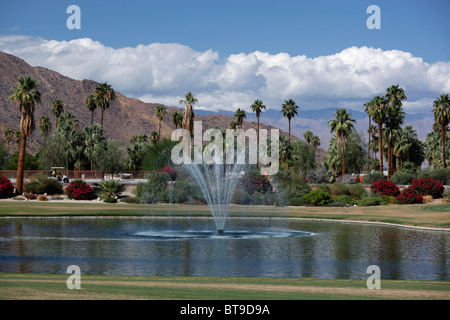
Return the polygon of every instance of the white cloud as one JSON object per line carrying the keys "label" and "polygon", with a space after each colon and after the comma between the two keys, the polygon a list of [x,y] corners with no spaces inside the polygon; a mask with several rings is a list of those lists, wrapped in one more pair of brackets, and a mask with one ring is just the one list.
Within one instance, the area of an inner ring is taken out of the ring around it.
{"label": "white cloud", "polygon": [[[327,107],[361,107],[375,95],[384,93],[387,87],[398,84],[404,88],[408,97],[407,109],[416,112],[423,111],[428,112],[431,107],[430,102],[442,93],[450,91],[450,61],[429,64],[407,52],[395,50],[386,51],[367,47],[351,47],[333,55],[310,58],[303,55],[291,56],[285,53],[273,54],[258,52],[234,54],[220,62],[218,53],[212,50],[201,52],[180,44],[159,43],[114,49],[88,38],[66,41],[58,41],[26,36],[0,36],[0,50],[22,58],[32,65],[40,65],[76,79],[90,79],[98,81],[108,81],[119,92],[145,101],[176,105],[187,91],[192,91],[199,100],[198,106],[203,108],[235,110],[239,107],[247,109],[255,99],[262,99],[269,108],[279,108],[285,99],[293,99],[304,109]],[[340,101],[346,101],[349,105],[341,105]]]}

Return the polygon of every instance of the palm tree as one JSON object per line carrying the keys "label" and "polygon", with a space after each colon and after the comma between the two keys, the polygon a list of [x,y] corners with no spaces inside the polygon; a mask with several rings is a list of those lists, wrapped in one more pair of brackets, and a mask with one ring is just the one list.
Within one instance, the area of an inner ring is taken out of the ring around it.
{"label": "palm tree", "polygon": [[234,130],[235,132],[239,127],[239,122],[237,120],[233,120],[231,123],[230,121],[229,128]]}
{"label": "palm tree", "polygon": [[53,107],[52,108],[52,112],[53,114],[56,118],[56,124],[55,128],[59,127],[58,126],[58,122],[59,118],[64,111],[65,107],[65,105],[61,100],[57,99],[52,102]]}
{"label": "palm tree", "polygon": [[100,107],[101,111],[101,128],[103,131],[103,114],[105,110],[109,108],[111,102],[115,99],[116,95],[114,89],[106,82],[102,83],[100,83],[96,88],[94,92],[96,99],[97,105]]}
{"label": "palm tree", "polygon": [[288,119],[289,125],[289,132],[288,130],[289,136],[289,141],[291,141],[291,119],[295,117],[296,114],[297,116],[297,111],[299,107],[296,105],[294,100],[292,99],[288,99],[290,100],[284,100],[286,101],[282,104],[282,108],[281,111],[284,117]]}
{"label": "palm tree", "polygon": [[338,154],[341,156],[342,162],[342,176],[345,176],[345,153],[347,141],[347,138],[351,132],[354,128],[353,124],[355,120],[351,118],[351,114],[349,114],[345,108],[338,108],[333,115],[334,119],[333,119],[328,122],[331,133],[335,133]]}
{"label": "palm tree", "polygon": [[156,131],[152,131],[150,134],[150,138],[153,144],[155,144],[159,141],[159,137],[157,132]]}
{"label": "palm tree", "polygon": [[305,140],[308,144],[310,144],[314,135],[313,132],[308,130],[308,131],[305,132],[303,136]]}
{"label": "palm tree", "polygon": [[7,143],[7,149],[8,153],[10,152],[9,147],[11,141],[14,135],[14,131],[13,130],[8,128],[4,131],[4,135],[6,139]]}
{"label": "palm tree", "polygon": [[[256,113],[257,121],[257,147],[259,150],[259,137],[260,121],[260,117],[262,110],[266,110],[266,107],[261,100],[258,99],[254,101],[254,102],[250,107],[252,111]],[[257,155],[257,160],[258,158],[258,153]]]}
{"label": "palm tree", "polygon": [[167,111],[165,107],[163,106],[157,106],[155,112],[156,115],[159,120],[158,127],[158,142],[161,136],[161,127],[162,121],[164,117],[167,113]]}
{"label": "palm tree", "polygon": [[137,142],[140,143],[146,144],[148,141],[148,136],[144,134],[140,134],[137,138]]}
{"label": "palm tree", "polygon": [[243,110],[239,108],[238,108],[235,113],[234,116],[235,117],[237,122],[239,123],[239,126],[242,130],[243,126],[243,119],[246,118],[246,112]]}
{"label": "palm tree", "polygon": [[35,108],[35,104],[40,103],[41,99],[41,93],[35,89],[39,83],[30,76],[26,76],[19,78],[17,86],[13,87],[14,92],[8,99],[16,101],[19,105],[19,111],[23,114],[20,123],[21,139],[19,155],[17,179],[16,188],[19,194],[23,193],[24,166],[26,151],[26,143],[27,137],[29,137],[35,128],[34,114]]}
{"label": "palm tree", "polygon": [[317,147],[321,145],[321,141],[319,137],[315,135],[313,135],[313,137],[311,139],[311,143],[313,147],[314,151],[315,153],[317,148]]}
{"label": "palm tree", "polygon": [[450,122],[450,102],[448,94],[441,94],[439,98],[436,99],[433,103],[433,107],[432,111],[435,119],[435,123],[439,126],[441,134],[442,164],[444,168],[446,167],[445,150],[445,140],[447,127]]}
{"label": "palm tree", "polygon": [[185,107],[183,113],[183,125],[184,129],[188,130],[192,137],[193,131],[193,120],[194,118],[193,105],[199,101],[193,96],[193,95],[190,91],[185,95],[185,99],[180,100],[179,103],[181,104],[185,104]]}
{"label": "palm tree", "polygon": [[51,124],[50,119],[48,116],[42,115],[44,116],[41,116],[38,122],[39,128],[44,138],[44,146],[46,143],[47,137],[49,133],[51,130]]}
{"label": "palm tree", "polygon": [[74,128],[75,130],[78,129],[78,121],[74,115],[70,112],[65,112],[59,117],[58,122],[58,128],[62,125],[67,125]]}
{"label": "palm tree", "polygon": [[[378,142],[378,136],[377,138],[378,129],[376,125],[371,124],[368,129],[369,136],[369,140],[368,147],[372,152],[373,150],[373,157],[369,158],[369,163],[372,163],[372,170],[373,168],[374,162],[372,161],[376,160],[376,155],[377,151],[376,150],[376,146],[375,142]],[[375,147],[375,151],[374,149]]]}
{"label": "palm tree", "polygon": [[369,115],[376,124],[377,122],[378,130],[379,149],[380,157],[380,170],[383,174],[383,150],[382,127],[384,123],[385,123],[387,119],[387,115],[388,103],[387,99],[383,96],[378,95],[374,97],[372,101],[374,103],[369,106]]}
{"label": "palm tree", "polygon": [[84,154],[90,163],[90,169],[94,171],[94,166],[96,158],[102,151],[106,150],[106,138],[102,129],[97,125],[93,125],[88,127],[84,127],[83,131],[84,137]]}
{"label": "palm tree", "polygon": [[175,126],[176,129],[181,128],[183,124],[183,114],[179,112],[174,112],[173,114],[172,112],[171,119],[172,121]]}
{"label": "palm tree", "polygon": [[87,108],[91,113],[91,127],[93,124],[93,116],[94,112],[97,107],[97,103],[96,98],[94,94],[89,94],[86,99],[85,104]]}

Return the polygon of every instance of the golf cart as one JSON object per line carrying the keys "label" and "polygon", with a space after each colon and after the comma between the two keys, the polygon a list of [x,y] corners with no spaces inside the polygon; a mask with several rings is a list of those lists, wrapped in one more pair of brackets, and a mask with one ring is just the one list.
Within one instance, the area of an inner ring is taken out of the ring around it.
{"label": "golf cart", "polygon": [[49,172],[49,176],[54,178],[61,182],[67,183],[69,182],[69,178],[64,174],[61,172],[65,170],[65,168],[63,167],[51,167],[51,169]]}

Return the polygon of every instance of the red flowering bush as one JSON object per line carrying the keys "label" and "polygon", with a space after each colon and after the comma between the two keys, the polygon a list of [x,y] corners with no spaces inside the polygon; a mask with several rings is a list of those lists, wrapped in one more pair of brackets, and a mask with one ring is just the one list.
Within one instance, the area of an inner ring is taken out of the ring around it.
{"label": "red flowering bush", "polygon": [[419,194],[415,188],[411,186],[407,188],[403,189],[401,193],[396,197],[396,200],[401,204],[410,204],[421,203],[423,202],[423,198],[421,194]]}
{"label": "red flowering bush", "polygon": [[420,178],[418,179],[414,179],[413,178],[411,187],[418,192],[421,196],[430,195],[434,197],[432,198],[441,198],[443,193],[445,189],[441,182],[432,178]]}
{"label": "red flowering bush", "polygon": [[72,199],[79,200],[91,200],[95,198],[95,195],[93,190],[88,184],[81,180],[76,180],[72,182],[71,182],[69,186],[66,188],[65,192],[68,197]]}
{"label": "red flowering bush", "polygon": [[249,194],[253,194],[254,192],[263,193],[272,193],[272,186],[268,178],[258,173],[250,173],[243,177],[241,181],[243,186]]}
{"label": "red flowering bush", "polygon": [[163,168],[158,170],[158,172],[163,172],[168,173],[172,181],[175,181],[177,177],[177,171],[174,169],[170,167],[167,166]]}
{"label": "red flowering bush", "polygon": [[0,198],[8,198],[13,196],[14,192],[14,187],[10,180],[7,178],[1,175],[0,176]]}
{"label": "red flowering bush", "polygon": [[381,179],[376,181],[370,186],[372,192],[377,193],[383,195],[391,196],[395,197],[399,195],[400,194],[400,190],[397,185],[393,182],[389,180],[385,179]]}

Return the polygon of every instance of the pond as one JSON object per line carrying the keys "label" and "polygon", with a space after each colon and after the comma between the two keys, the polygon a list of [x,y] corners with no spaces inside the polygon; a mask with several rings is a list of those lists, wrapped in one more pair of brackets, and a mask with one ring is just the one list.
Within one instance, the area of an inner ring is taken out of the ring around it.
{"label": "pond", "polygon": [[0,218],[0,272],[23,273],[65,273],[69,265],[79,265],[82,274],[170,276],[211,276],[313,278],[340,279],[368,279],[367,268],[371,265],[380,266],[382,279],[417,280],[433,280],[450,281],[448,264],[450,232],[421,230],[384,225],[290,219],[277,219],[261,218],[255,219],[229,218],[224,236],[217,236],[212,218]]}

